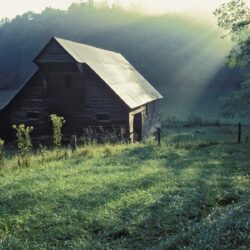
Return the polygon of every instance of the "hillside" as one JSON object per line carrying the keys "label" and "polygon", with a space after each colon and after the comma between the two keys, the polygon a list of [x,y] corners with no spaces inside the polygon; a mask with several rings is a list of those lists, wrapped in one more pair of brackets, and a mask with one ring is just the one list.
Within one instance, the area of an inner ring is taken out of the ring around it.
{"label": "hillside", "polygon": [[235,128],[210,127],[206,128],[172,129],[165,130],[161,148],[156,146],[154,141],[149,141],[145,144],[91,145],[79,148],[74,155],[68,148],[57,151],[48,150],[33,154],[30,168],[17,168],[17,156],[8,157],[0,170],[0,249],[147,249],[221,249],[248,249],[250,242],[250,236],[249,163],[249,144],[238,145],[233,143],[235,139]]}
{"label": "hillside", "polygon": [[191,16],[187,14],[170,14],[163,16],[143,16],[135,12],[128,12],[118,7],[111,9],[105,7],[99,8],[92,7],[85,4],[74,4],[66,11],[47,9],[40,14],[27,13],[10,21],[5,21],[0,27],[0,65],[4,65],[0,69],[0,87],[5,88],[14,88],[21,84],[34,69],[32,62],[33,58],[52,36],[57,36],[120,52],[166,97],[163,104],[163,112],[164,116],[174,115],[179,116],[187,116],[193,114],[197,114],[212,118],[217,115],[219,97],[238,87],[239,81],[239,74],[234,70],[229,69],[224,66],[224,60],[230,49],[230,43],[220,38],[221,34],[212,21]]}

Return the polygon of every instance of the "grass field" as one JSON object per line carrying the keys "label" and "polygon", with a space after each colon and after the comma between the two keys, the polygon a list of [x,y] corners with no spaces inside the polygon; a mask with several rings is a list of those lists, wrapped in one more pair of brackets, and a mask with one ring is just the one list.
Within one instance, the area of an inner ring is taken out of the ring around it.
{"label": "grass field", "polygon": [[[238,146],[235,142],[235,128],[210,127],[198,129],[190,128],[167,129],[163,131],[162,147],[158,147],[151,139],[146,144],[122,145],[92,145],[80,148],[73,154],[70,150],[50,151],[32,156],[30,168],[17,169],[17,157],[8,158],[0,171],[0,249],[249,249],[250,245],[250,144],[246,143]],[[249,128],[244,130],[249,134]]]}

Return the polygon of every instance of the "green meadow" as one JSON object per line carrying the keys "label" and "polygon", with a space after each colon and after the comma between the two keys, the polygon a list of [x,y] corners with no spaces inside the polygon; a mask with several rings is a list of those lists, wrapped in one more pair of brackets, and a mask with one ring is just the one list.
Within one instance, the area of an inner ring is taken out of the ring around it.
{"label": "green meadow", "polygon": [[247,136],[250,128],[244,128],[244,142],[239,146],[236,142],[236,127],[208,127],[204,128],[164,128],[162,135],[162,144],[160,148],[153,139],[141,144],[96,145],[80,146],[74,154],[70,149],[46,150],[34,153],[31,158],[31,166],[27,168],[18,168],[17,154],[7,155],[0,169],[0,249],[162,249],[249,249],[250,243],[250,147]]}

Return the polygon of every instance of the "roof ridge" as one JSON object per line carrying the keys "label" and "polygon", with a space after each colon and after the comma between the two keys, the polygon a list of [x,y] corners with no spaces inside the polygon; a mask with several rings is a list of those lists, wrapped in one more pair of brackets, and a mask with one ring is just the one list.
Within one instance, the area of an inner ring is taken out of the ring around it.
{"label": "roof ridge", "polygon": [[61,40],[65,42],[68,42],[79,45],[84,46],[86,46],[92,49],[104,51],[103,52],[119,55],[122,55],[118,52],[113,51],[106,49],[105,49],[91,45],[87,44],[74,41],[58,37],[54,36],[53,38],[58,42],[60,43],[60,39]]}

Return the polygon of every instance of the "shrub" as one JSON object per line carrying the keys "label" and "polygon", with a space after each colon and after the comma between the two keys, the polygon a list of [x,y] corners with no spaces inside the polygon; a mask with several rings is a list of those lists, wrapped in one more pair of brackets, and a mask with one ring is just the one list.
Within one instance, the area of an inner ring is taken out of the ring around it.
{"label": "shrub", "polygon": [[18,161],[18,166],[20,167],[24,166],[28,167],[30,162],[30,155],[32,148],[32,144],[30,134],[33,130],[33,127],[31,126],[27,126],[27,127],[23,124],[21,124],[17,126],[15,125],[11,126],[16,130],[17,144],[17,145],[20,151],[20,153],[21,159],[19,156]]}
{"label": "shrub", "polygon": [[53,143],[54,147],[59,147],[61,146],[62,138],[62,127],[65,122],[66,122],[64,118],[59,116],[55,114],[51,114],[50,117],[51,120],[53,125]]}

